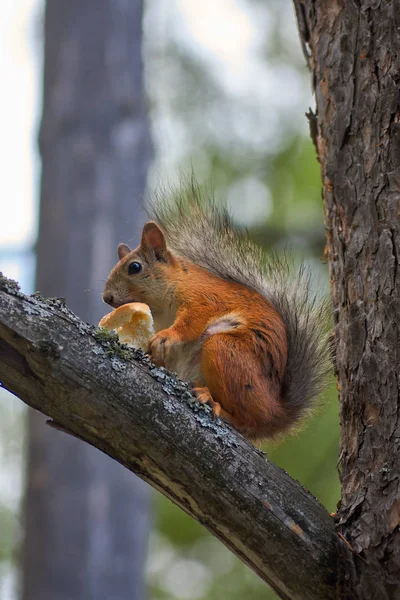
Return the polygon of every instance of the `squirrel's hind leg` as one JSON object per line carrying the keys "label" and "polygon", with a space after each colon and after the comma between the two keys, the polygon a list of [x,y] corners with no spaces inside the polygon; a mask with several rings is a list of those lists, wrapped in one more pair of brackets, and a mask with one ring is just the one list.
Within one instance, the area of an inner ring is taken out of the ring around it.
{"label": "squirrel's hind leg", "polygon": [[271,435],[278,432],[284,428],[285,422],[283,409],[279,401],[280,383],[274,376],[273,365],[269,363],[268,358],[258,351],[250,332],[246,331],[231,333],[219,333],[211,336],[203,343],[200,367],[201,377],[206,390],[203,397],[211,404],[217,404],[221,405],[220,414],[221,418],[228,420],[236,429],[251,439],[255,439]]}
{"label": "squirrel's hind leg", "polygon": [[223,409],[219,403],[214,400],[208,388],[200,385],[201,384],[193,384],[196,386],[192,388],[192,392],[196,397],[200,403],[204,404],[208,404],[212,407],[213,415],[218,418],[219,417],[227,421],[232,422],[232,416]]}

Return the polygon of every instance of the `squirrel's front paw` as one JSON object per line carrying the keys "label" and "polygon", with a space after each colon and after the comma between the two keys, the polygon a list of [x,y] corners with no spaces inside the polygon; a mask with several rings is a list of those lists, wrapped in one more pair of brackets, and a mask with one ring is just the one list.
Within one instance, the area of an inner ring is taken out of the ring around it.
{"label": "squirrel's front paw", "polygon": [[149,342],[149,353],[153,362],[158,366],[167,366],[170,353],[172,346],[179,341],[178,337],[168,330],[162,330],[151,338]]}

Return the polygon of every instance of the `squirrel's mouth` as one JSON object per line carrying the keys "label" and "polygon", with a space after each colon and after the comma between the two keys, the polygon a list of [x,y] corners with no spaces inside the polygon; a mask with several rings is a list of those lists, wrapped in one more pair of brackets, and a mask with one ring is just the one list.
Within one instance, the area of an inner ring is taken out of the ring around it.
{"label": "squirrel's mouth", "polygon": [[117,298],[113,295],[108,293],[104,293],[106,294],[103,294],[103,302],[107,304],[113,308],[114,309],[120,308],[123,305],[135,302],[139,302],[139,300],[133,297],[128,299],[122,300],[121,300]]}
{"label": "squirrel's mouth", "polygon": [[133,297],[123,301],[115,301],[110,305],[115,309],[120,308],[121,306],[132,303],[139,302],[139,300]]}
{"label": "squirrel's mouth", "polygon": [[144,302],[140,298],[135,296],[132,296],[129,298],[119,302],[118,307],[122,306],[126,304],[134,303],[139,302]]}

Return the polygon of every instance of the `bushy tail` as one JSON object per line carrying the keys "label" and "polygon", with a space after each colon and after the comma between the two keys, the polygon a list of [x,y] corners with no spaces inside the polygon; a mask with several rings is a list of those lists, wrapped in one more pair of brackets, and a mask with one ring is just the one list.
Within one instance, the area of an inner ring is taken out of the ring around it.
{"label": "bushy tail", "polygon": [[313,401],[323,389],[330,366],[330,351],[328,339],[329,303],[312,291],[310,271],[303,265],[296,271],[287,256],[280,257],[265,252],[250,240],[246,231],[235,226],[227,210],[216,206],[213,200],[206,197],[195,184],[191,183],[177,193],[159,193],[151,204],[150,215],[163,229],[171,249],[179,255],[207,269],[221,278],[247,286],[267,298],[281,316],[286,326],[288,339],[288,359],[282,387],[282,399],[294,421],[310,409]]}

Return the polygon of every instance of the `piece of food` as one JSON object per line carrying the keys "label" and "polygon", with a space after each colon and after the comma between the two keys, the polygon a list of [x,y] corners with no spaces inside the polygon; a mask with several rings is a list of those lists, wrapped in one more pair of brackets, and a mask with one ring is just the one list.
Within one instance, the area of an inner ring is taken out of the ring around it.
{"label": "piece of food", "polygon": [[118,334],[120,342],[139,348],[146,350],[150,339],[154,334],[154,329],[153,318],[149,306],[143,303],[137,302],[125,304],[106,315],[99,321],[99,326],[110,331],[113,330]]}

